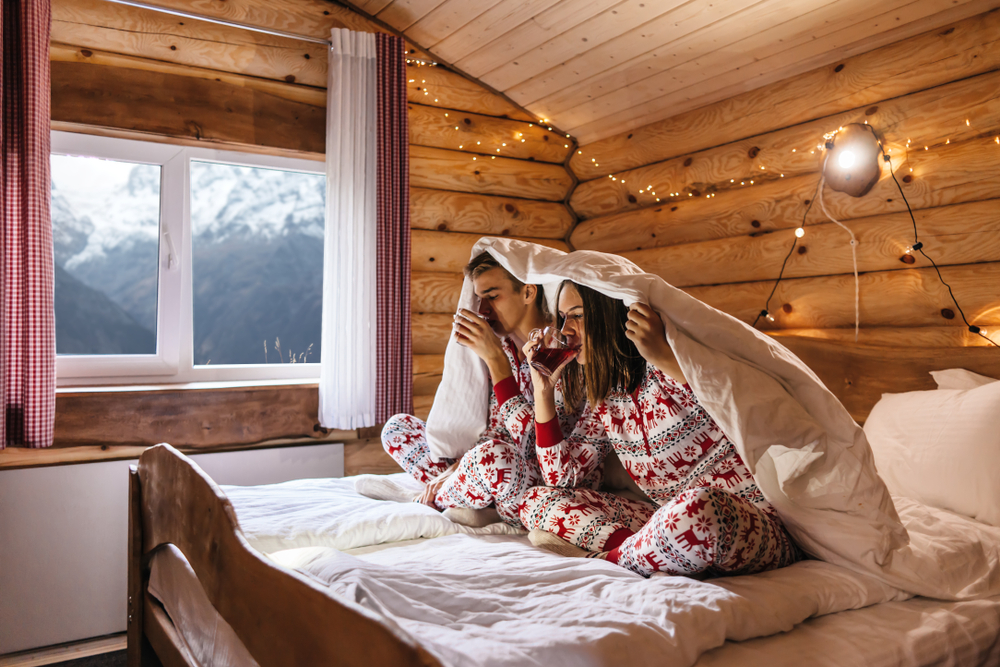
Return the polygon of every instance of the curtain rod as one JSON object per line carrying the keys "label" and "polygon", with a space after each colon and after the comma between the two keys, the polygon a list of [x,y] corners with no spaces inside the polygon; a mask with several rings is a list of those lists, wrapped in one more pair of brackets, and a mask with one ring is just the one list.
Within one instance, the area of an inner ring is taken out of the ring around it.
{"label": "curtain rod", "polygon": [[331,41],[320,38],[259,27],[239,22],[216,18],[182,10],[173,9],[134,0],[104,0],[108,2],[139,8],[186,18],[208,22],[265,34],[294,39],[331,46]]}

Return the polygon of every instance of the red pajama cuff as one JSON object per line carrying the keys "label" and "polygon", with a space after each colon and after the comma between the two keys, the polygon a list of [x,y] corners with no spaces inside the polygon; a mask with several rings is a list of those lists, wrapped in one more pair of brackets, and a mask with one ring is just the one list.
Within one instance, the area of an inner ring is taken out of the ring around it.
{"label": "red pajama cuff", "polygon": [[558,421],[558,417],[555,417],[548,421],[543,423],[536,422],[536,445],[543,448],[552,447],[559,444],[564,439],[562,431]]}
{"label": "red pajama cuff", "polygon": [[495,384],[493,389],[500,407],[508,400],[520,394],[518,384],[513,376],[509,376]]}

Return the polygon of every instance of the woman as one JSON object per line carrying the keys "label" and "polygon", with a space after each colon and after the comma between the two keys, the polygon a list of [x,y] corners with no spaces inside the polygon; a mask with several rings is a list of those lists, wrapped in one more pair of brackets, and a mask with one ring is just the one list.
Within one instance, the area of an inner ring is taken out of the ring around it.
{"label": "woman", "polygon": [[[623,304],[586,287],[564,281],[557,300],[561,329],[581,348],[573,363],[566,363],[548,379],[533,373],[537,452],[541,470],[551,488],[532,488],[521,507],[521,522],[532,531],[532,542],[561,554],[603,558],[646,576],[658,571],[676,574],[757,572],[789,565],[800,556],[773,507],[763,496],[736,449],[695,397],[666,339],[661,319],[650,307],[638,303],[628,310]],[[590,476],[613,448],[629,475],[652,502],[639,502],[585,489],[567,488]],[[568,403],[586,393],[587,405],[569,437],[565,438],[555,416],[554,383],[562,377]],[[524,353],[534,355],[535,341],[527,342]]]}

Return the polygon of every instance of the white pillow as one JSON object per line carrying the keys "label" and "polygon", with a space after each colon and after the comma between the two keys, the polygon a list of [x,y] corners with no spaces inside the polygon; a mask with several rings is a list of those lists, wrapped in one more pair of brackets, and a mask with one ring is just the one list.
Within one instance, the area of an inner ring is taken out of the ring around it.
{"label": "white pillow", "polygon": [[939,390],[962,390],[973,389],[993,382],[997,382],[998,380],[963,369],[958,368],[938,371],[930,371],[937,385]]}
{"label": "white pillow", "polygon": [[911,498],[930,506],[953,511],[994,526],[1000,526],[1000,382],[992,382],[977,388],[965,390],[943,389],[896,394],[884,394],[872,411],[863,429],[873,450],[878,470],[892,494]]}

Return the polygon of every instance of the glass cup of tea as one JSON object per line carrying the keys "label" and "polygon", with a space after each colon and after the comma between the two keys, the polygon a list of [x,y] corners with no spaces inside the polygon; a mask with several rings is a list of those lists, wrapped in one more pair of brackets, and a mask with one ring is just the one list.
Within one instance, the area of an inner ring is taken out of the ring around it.
{"label": "glass cup of tea", "polygon": [[579,346],[573,346],[568,336],[554,326],[533,330],[530,335],[532,340],[537,340],[530,365],[545,377],[550,376],[568,359],[574,356],[580,350]]}

